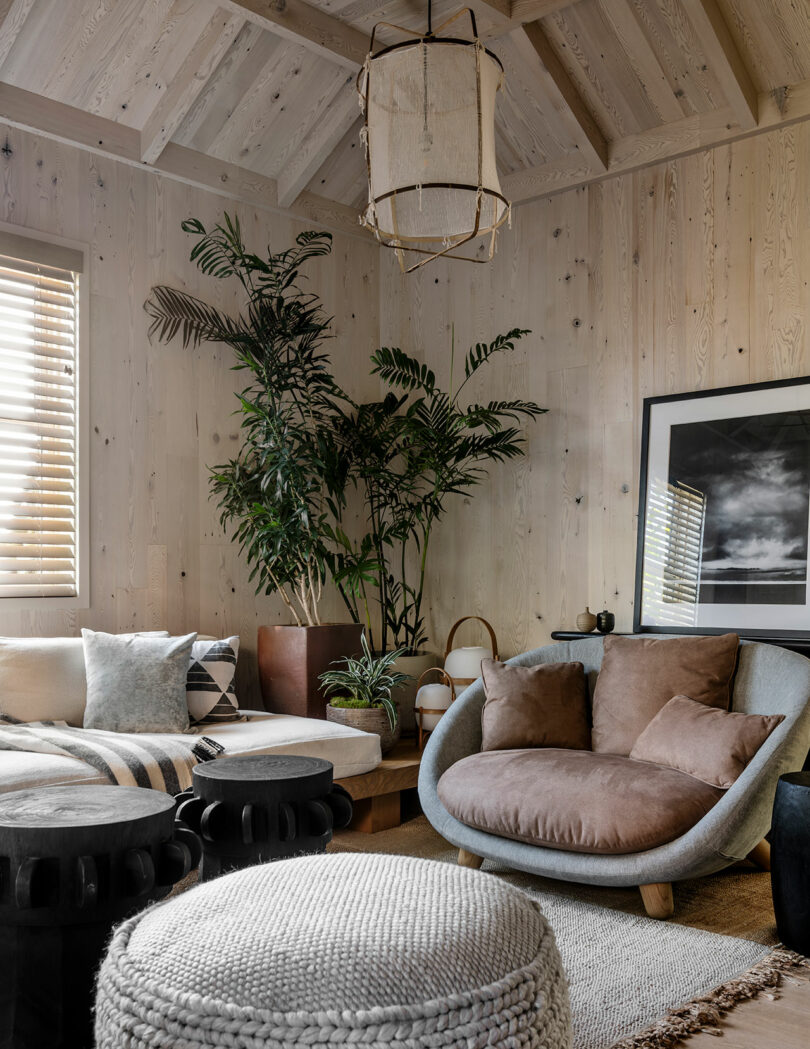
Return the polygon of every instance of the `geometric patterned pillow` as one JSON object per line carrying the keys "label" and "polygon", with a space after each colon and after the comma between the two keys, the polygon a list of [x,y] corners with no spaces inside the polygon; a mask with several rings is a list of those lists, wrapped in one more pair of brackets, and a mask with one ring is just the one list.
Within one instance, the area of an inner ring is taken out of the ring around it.
{"label": "geometric patterned pillow", "polygon": [[223,640],[197,641],[193,644],[186,685],[190,720],[192,724],[211,724],[245,720],[240,714],[234,684],[239,643],[239,636],[233,636]]}

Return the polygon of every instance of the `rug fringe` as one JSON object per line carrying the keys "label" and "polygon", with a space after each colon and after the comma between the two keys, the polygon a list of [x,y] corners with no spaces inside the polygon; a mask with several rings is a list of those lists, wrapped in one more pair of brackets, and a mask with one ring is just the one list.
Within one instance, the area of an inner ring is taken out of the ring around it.
{"label": "rug fringe", "polygon": [[[609,1049],[671,1049],[692,1034],[703,1032],[720,1036],[723,1017],[741,1001],[754,998],[780,986],[782,977],[802,969],[810,971],[810,959],[785,948],[780,945],[754,967],[740,976],[673,1010],[665,1017],[638,1033],[614,1043]],[[768,997],[777,998],[778,993],[770,993]]]}

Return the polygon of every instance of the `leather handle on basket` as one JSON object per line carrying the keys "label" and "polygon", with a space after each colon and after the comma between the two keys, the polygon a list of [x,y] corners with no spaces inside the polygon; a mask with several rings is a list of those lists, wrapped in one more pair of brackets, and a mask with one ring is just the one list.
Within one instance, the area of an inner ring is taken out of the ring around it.
{"label": "leather handle on basket", "polygon": [[489,622],[482,617],[475,615],[462,617],[453,624],[447,639],[445,653],[445,660],[451,651],[454,636],[457,630],[464,622],[471,620],[476,620],[483,624],[488,632],[491,642],[493,655],[493,659],[498,660],[498,651],[496,635],[493,628]]}
{"label": "leather handle on basket", "polygon": [[451,704],[455,699],[455,688],[453,679],[447,674],[445,670],[439,667],[429,667],[419,677],[417,683],[417,691],[423,685],[423,680],[428,674],[437,673],[441,675],[445,684],[449,686],[451,693]]}

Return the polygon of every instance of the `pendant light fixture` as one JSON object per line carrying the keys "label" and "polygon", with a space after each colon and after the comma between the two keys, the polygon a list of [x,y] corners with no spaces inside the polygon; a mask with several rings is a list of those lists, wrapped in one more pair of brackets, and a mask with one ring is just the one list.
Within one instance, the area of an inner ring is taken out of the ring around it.
{"label": "pendant light fixture", "polygon": [[[482,263],[494,257],[496,232],[510,214],[510,205],[501,191],[496,165],[494,123],[496,95],[503,81],[503,68],[497,57],[484,47],[478,36],[474,13],[466,7],[434,30],[430,2],[426,32],[419,33],[383,22],[373,28],[368,56],[358,78],[369,185],[369,199],[360,222],[374,232],[380,242],[396,251],[403,272],[409,272],[443,255]],[[406,35],[410,39],[374,50],[377,31],[383,26]],[[439,35],[468,14],[472,31],[471,40]],[[482,256],[469,253],[478,239],[489,238]],[[425,256],[408,265],[406,253]],[[467,243],[471,246],[459,255],[458,249]]]}

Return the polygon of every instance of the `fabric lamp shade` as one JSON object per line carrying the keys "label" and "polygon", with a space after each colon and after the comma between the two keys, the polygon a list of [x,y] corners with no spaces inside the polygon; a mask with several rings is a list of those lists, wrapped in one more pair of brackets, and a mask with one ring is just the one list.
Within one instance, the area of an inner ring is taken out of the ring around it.
{"label": "fabric lamp shade", "polygon": [[[448,709],[453,700],[453,693],[449,686],[439,683],[428,683],[420,687],[417,693],[415,705],[417,709],[442,711]],[[419,715],[419,724],[423,731],[430,732],[436,728],[442,715],[424,713]]]}
{"label": "fabric lamp shade", "polygon": [[481,660],[493,657],[493,649],[482,646],[462,646],[449,652],[445,659],[445,670],[453,679],[462,682],[472,682],[481,676]]}
{"label": "fabric lamp shade", "polygon": [[432,34],[404,44],[395,45],[370,54],[358,83],[364,110],[370,198],[361,220],[385,245],[395,248],[405,269],[403,252],[415,251],[429,256],[411,269],[479,237],[490,236],[489,258],[494,250],[495,232],[508,216],[509,206],[501,191],[496,164],[495,139],[495,101],[502,79],[501,63],[476,40],[470,41],[436,37]]}

